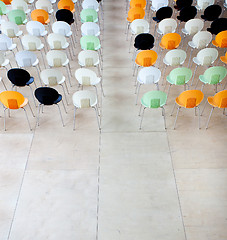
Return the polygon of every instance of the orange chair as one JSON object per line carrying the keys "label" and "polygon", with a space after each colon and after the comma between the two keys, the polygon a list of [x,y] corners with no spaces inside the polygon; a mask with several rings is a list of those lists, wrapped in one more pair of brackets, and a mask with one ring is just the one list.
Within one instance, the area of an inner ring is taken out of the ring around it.
{"label": "orange chair", "polygon": [[163,51],[163,49],[166,49],[170,50],[178,48],[179,45],[181,41],[181,36],[177,33],[168,33],[163,36],[159,45]]}
{"label": "orange chair", "polygon": [[146,0],[131,0],[130,3],[130,9],[133,8],[138,7],[144,9],[146,8]]}
{"label": "orange chair", "polygon": [[215,107],[216,108],[220,108],[224,109],[223,114],[225,113],[225,108],[227,108],[227,90],[222,90],[224,91],[221,91],[217,93],[213,96],[208,97],[207,100],[207,101],[201,114],[201,116],[203,112],[207,103],[208,102],[212,107],[207,123],[206,128],[207,130],[208,126],[212,113]]}
{"label": "orange chair", "polygon": [[32,11],[31,14],[31,18],[33,21],[37,21],[45,25],[49,24],[50,22],[49,16],[47,11],[46,11],[42,9],[36,9]]}
{"label": "orange chair", "polygon": [[13,0],[0,0],[6,4],[4,5],[10,5],[12,1]]}
{"label": "orange chair", "polygon": [[223,31],[222,31],[216,35],[215,40],[212,41],[212,44],[217,47],[222,48],[226,48],[227,46],[227,30]]}
{"label": "orange chair", "polygon": [[5,112],[7,108],[8,110],[12,109],[13,110],[22,108],[24,110],[29,126],[30,130],[32,130],[28,118],[26,110],[24,107],[28,104],[31,111],[33,115],[34,117],[34,115],[30,106],[27,98],[26,98],[20,93],[16,91],[4,91],[0,93],[0,103],[1,101],[4,107],[4,128],[6,131],[6,123],[5,118],[6,120],[6,116]]}
{"label": "orange chair", "polygon": [[138,68],[141,66],[144,67],[148,67],[153,66],[156,62],[158,57],[157,53],[153,50],[144,50],[138,53],[136,58],[135,60],[133,76],[135,76],[135,71],[137,67],[137,71],[136,76],[138,72]]}
{"label": "orange chair", "polygon": [[[177,103],[178,107],[176,118],[174,124],[174,128],[175,130],[176,123],[180,108],[182,107],[187,108],[195,108],[195,116],[196,114],[196,109],[197,107],[199,111],[199,105],[202,101],[204,97],[204,94],[199,90],[188,90],[183,92],[175,99],[175,103],[173,109],[171,113],[171,117],[172,116],[174,109]],[[200,128],[200,111],[198,116],[199,122],[199,130]]]}
{"label": "orange chair", "polygon": [[130,23],[136,19],[143,19],[145,15],[145,10],[139,7],[133,7],[135,8],[131,8],[128,12],[127,20],[128,22],[126,26],[126,33],[128,32]]}
{"label": "orange chair", "polygon": [[60,0],[58,3],[58,9],[65,9],[70,10],[73,14],[75,11],[75,6],[72,0]]}
{"label": "orange chair", "polygon": [[223,63],[227,64],[227,53],[226,51],[225,56],[221,56],[220,59]]}

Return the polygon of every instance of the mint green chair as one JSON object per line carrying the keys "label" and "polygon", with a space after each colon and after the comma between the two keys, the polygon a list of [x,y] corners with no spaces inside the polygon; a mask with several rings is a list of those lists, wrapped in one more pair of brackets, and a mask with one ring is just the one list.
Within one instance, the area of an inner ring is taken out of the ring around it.
{"label": "mint green chair", "polygon": [[167,97],[168,97],[170,89],[171,86],[174,85],[184,85],[184,91],[186,90],[186,86],[188,82],[191,78],[192,77],[192,73],[191,69],[184,67],[181,67],[173,69],[167,77],[166,79],[169,83],[170,85],[169,85]]}
{"label": "mint green chair", "polygon": [[89,22],[96,22],[94,23],[98,22],[98,16],[97,12],[93,9],[83,9],[80,14],[81,21],[82,23]]}
{"label": "mint green chair", "polygon": [[17,9],[9,11],[8,16],[9,21],[12,22],[16,23],[17,25],[21,25],[26,23],[27,21],[25,12],[22,10]]}
{"label": "mint green chair", "polygon": [[9,11],[6,6],[4,2],[0,1],[0,16],[6,15]]}
{"label": "mint green chair", "polygon": [[167,94],[165,92],[159,91],[150,91],[146,93],[145,93],[142,98],[141,101],[141,105],[139,113],[139,117],[141,112],[141,110],[143,106],[143,111],[142,113],[140,125],[140,130],[142,126],[143,116],[144,118],[144,112],[146,108],[162,108],[162,115],[164,118],[164,125],[166,130],[165,112],[164,106],[166,103],[167,98]]}
{"label": "mint green chair", "polygon": [[[218,84],[225,78],[227,73],[227,69],[225,67],[221,66],[215,66],[207,69],[204,73],[204,74],[199,76],[199,79],[202,83],[201,92],[206,83],[207,84],[215,85],[215,91],[217,94],[217,84]],[[199,82],[197,82],[196,87],[198,83]]]}

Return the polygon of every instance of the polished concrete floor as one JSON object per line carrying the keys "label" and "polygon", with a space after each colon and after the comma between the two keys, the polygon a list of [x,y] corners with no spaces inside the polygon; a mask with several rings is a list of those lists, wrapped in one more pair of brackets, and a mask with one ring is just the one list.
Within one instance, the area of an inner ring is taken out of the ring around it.
{"label": "polished concrete floor", "polygon": [[[69,102],[66,115],[60,105],[66,126],[62,127],[60,117],[56,106],[45,107],[40,117],[40,126],[36,127],[36,121],[27,108],[33,131],[29,130],[23,111],[11,111],[11,117],[7,119],[7,132],[3,128],[3,111],[1,111],[0,126],[0,240],[10,240],[117,240],[227,240],[227,158],[226,137],[227,129],[226,118],[220,110],[215,109],[208,129],[205,128],[211,106],[207,106],[201,119],[201,130],[198,130],[198,119],[193,110],[182,110],[179,115],[175,131],[173,127],[176,112],[170,116],[174,100],[184,89],[180,87],[172,86],[166,107],[167,130],[164,129],[164,122],[160,109],[146,110],[142,127],[139,131],[139,104],[135,105],[135,80],[132,76],[132,52],[128,53],[129,43],[124,32],[126,23],[125,1],[105,0],[104,9],[104,32],[102,29],[103,63],[103,83],[105,98],[100,96],[101,124],[102,130],[98,131],[94,109],[79,109],[76,116],[76,130],[73,131],[73,113],[72,94],[79,89],[75,77],[72,78],[73,85],[70,89]],[[215,94],[213,86],[204,86],[203,108],[206,98]],[[29,98],[32,108],[36,112],[29,89],[19,88],[20,92]],[[155,86],[141,86],[140,99],[144,92],[156,89]],[[77,55],[71,62],[73,75],[78,66]],[[39,86],[38,78],[35,69],[30,68],[29,71]],[[3,69],[1,74],[9,90],[10,84]],[[77,35],[76,54],[81,51],[79,43],[80,31]],[[11,53],[7,54],[15,68],[16,64]],[[195,80],[206,68],[199,67]],[[152,21],[151,28],[152,35],[155,28]],[[158,49],[158,41],[156,41],[154,50]],[[156,67],[163,69],[164,63]],[[19,27],[26,33],[25,26]],[[21,50],[19,40],[15,41]],[[166,75],[170,72],[171,67],[166,70]],[[187,66],[188,56],[184,65]],[[42,61],[41,68],[45,69]],[[165,87],[160,85],[161,91]],[[217,88],[222,90],[223,85]],[[59,86],[58,91],[63,92]],[[41,55],[37,53],[39,60]],[[219,56],[223,53],[222,49]]]}

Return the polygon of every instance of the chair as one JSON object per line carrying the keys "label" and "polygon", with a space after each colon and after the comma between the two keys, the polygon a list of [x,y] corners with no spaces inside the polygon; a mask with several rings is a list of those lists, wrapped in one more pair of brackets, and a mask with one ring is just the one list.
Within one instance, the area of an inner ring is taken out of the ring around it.
{"label": "chair", "polygon": [[183,92],[175,99],[175,103],[172,112],[171,111],[171,116],[172,116],[175,106],[178,105],[178,107],[173,129],[175,129],[176,123],[180,109],[183,107],[187,109],[188,108],[195,108],[195,116],[196,114],[196,108],[197,108],[199,112],[198,116],[199,126],[199,130],[200,128],[200,110],[199,106],[202,101],[204,97],[204,94],[199,90],[188,90]]}
{"label": "chair", "polygon": [[135,93],[137,93],[136,100],[135,104],[137,105],[138,98],[141,85],[145,84],[146,85],[155,84],[157,88],[157,90],[159,90],[159,86],[158,83],[161,77],[161,71],[157,68],[152,66],[150,67],[146,67],[141,69],[138,74],[137,79],[137,83]]}
{"label": "chair", "polygon": [[177,27],[177,23],[175,19],[171,18],[166,18],[164,19],[160,22],[159,22],[157,30],[157,33],[161,34],[159,35],[164,35],[168,33],[173,33],[175,32]]}
{"label": "chair", "polygon": [[211,5],[207,7],[204,11],[204,14],[202,15],[201,16],[202,19],[204,19],[204,21],[213,21],[217,19],[218,19],[222,12],[222,7],[218,5],[214,5],[216,4],[212,5]]}
{"label": "chair", "polygon": [[167,49],[169,50],[178,48],[179,45],[181,41],[181,36],[177,33],[168,33],[163,36],[159,45],[163,51],[163,49]]}
{"label": "chair", "polygon": [[81,67],[97,67],[100,77],[101,75],[101,68],[98,52],[91,50],[84,50],[80,52],[79,51],[78,58],[78,62]]}
{"label": "chair", "polygon": [[217,92],[217,84],[221,83],[221,81],[225,78],[227,73],[227,69],[225,67],[221,66],[215,66],[208,68],[204,73],[204,74],[199,76],[199,79],[202,83],[201,92],[206,83],[207,84],[215,85],[215,92]]}
{"label": "chair", "polygon": [[11,6],[14,11],[14,9],[23,10],[26,14],[30,13],[31,10],[28,8],[28,4],[23,0],[14,0],[11,2]]}
{"label": "chair", "polygon": [[93,9],[83,9],[80,13],[81,22],[83,23],[88,22],[94,22],[94,23],[98,22],[98,16],[97,12]]}
{"label": "chair", "polygon": [[[197,33],[193,36],[192,41],[189,41],[188,44],[187,49],[188,48],[189,45],[191,48],[191,50],[188,63],[188,68],[190,65],[190,64],[192,53],[194,49],[202,49],[208,46],[212,39],[212,34],[210,32],[206,31],[201,31]],[[186,52],[187,50],[186,48]]]}
{"label": "chair", "polygon": [[18,38],[20,41],[20,37],[23,33],[19,28],[17,24],[13,22],[3,22],[1,25],[1,29],[2,33],[8,36],[8,37],[13,39],[14,38]]}
{"label": "chair", "polygon": [[66,113],[66,110],[64,104],[62,100],[62,95],[57,92],[58,91],[54,89],[49,87],[40,87],[35,90],[35,96],[39,102],[38,112],[37,117],[37,124],[39,127],[39,120],[40,110],[41,106],[47,106],[56,105],[58,108],[62,123],[63,127],[65,126],[63,120],[63,119],[60,108],[58,104],[61,100]]}
{"label": "chair", "polygon": [[32,35],[26,34],[28,35],[24,35],[21,40],[22,42],[22,43],[24,50],[33,51],[40,51],[41,53],[42,58],[45,68],[46,68],[45,62],[44,59],[43,52],[41,51],[44,47],[44,45],[38,37]]}
{"label": "chair", "polygon": [[[193,61],[196,65],[193,75],[192,81],[191,84],[192,85],[194,80],[195,74],[198,66],[204,66],[208,67],[212,65],[217,58],[218,57],[218,53],[217,49],[213,48],[207,48],[200,50],[197,54],[197,56],[193,58]],[[196,85],[197,87],[198,82],[198,80]]]}
{"label": "chair", "polygon": [[93,22],[86,22],[82,24],[81,27],[81,32],[82,36],[87,36],[87,35],[99,37],[100,35],[100,28],[98,24]]}
{"label": "chair", "polygon": [[157,12],[159,9],[163,7],[167,7],[168,6],[168,2],[170,1],[167,0],[152,0],[151,2],[151,6],[148,13],[148,17],[150,15],[150,11]]}
{"label": "chair", "polygon": [[0,25],[3,21],[4,23],[4,20],[2,20],[2,16],[7,14],[9,11],[6,6],[6,4],[2,1],[0,1]]}
{"label": "chair", "polygon": [[193,1],[194,0],[176,0],[176,5],[173,7],[178,10],[178,11],[186,7],[188,7],[192,5]]}
{"label": "chair", "polygon": [[16,47],[17,48],[16,44],[13,43],[11,38],[10,38],[4,34],[0,34],[0,51],[11,51],[15,57],[15,55],[13,51]]}
{"label": "chair", "polygon": [[187,56],[185,51],[181,49],[175,49],[168,51],[165,56],[163,60],[163,62],[165,65],[163,72],[163,79],[162,83],[164,82],[164,78],[167,66],[171,66],[174,67],[179,66],[184,64],[186,57]]}
{"label": "chair", "polygon": [[226,48],[227,46],[227,30],[223,31],[217,34],[215,38],[216,39],[212,41],[212,44],[216,47],[222,48]]}
{"label": "chair", "polygon": [[[3,68],[7,70],[6,66],[9,64],[10,64],[11,69],[12,67],[12,66],[9,60],[10,59],[6,59],[4,53],[2,52],[0,52],[0,68]],[[2,78],[0,76],[0,81],[1,81],[5,89],[6,91],[7,89],[7,88]]]}
{"label": "chair", "polygon": [[215,0],[197,0],[197,5],[196,6],[197,10],[202,11],[200,10],[204,10],[209,6],[214,4]]}
{"label": "chair", "polygon": [[219,18],[215,20],[211,23],[211,24],[210,28],[207,28],[207,31],[211,32],[211,34],[217,35],[219,33],[223,31],[227,30],[227,18]]}
{"label": "chair", "polygon": [[143,67],[148,67],[152,66],[156,63],[158,56],[156,52],[152,50],[144,50],[140,52],[139,52],[136,57],[135,61],[134,68],[133,76],[135,76],[135,71],[137,76],[138,70],[138,68],[142,66]]}
{"label": "chair", "polygon": [[54,10],[52,6],[52,3],[48,0],[38,0],[35,4],[36,9],[42,9],[46,11],[47,13],[51,14],[55,11]]}
{"label": "chair", "polygon": [[99,130],[101,130],[98,114],[97,103],[98,103],[96,94],[90,91],[86,90],[81,90],[83,91],[78,91],[74,93],[72,98],[74,107],[74,115],[73,130],[75,130],[75,122],[76,110],[80,108],[90,108],[90,107],[94,109],[96,113],[96,116]]}
{"label": "chair", "polygon": [[17,64],[20,68],[35,67],[41,84],[42,84],[41,81],[39,71],[41,71],[39,64],[39,61],[35,53],[31,52],[32,51],[28,51],[24,50],[26,51],[20,51],[15,54],[15,59],[17,63]]}
{"label": "chair", "polygon": [[65,9],[70,10],[73,14],[75,11],[75,6],[72,0],[60,0],[58,3],[58,9]]}
{"label": "chair", "polygon": [[195,6],[189,6],[182,8],[180,11],[179,16],[177,16],[177,18],[180,22],[179,21],[179,26],[177,27],[181,28],[180,27],[181,22],[186,22],[192,19],[194,19],[197,14],[197,10]]}
{"label": "chair", "polygon": [[[130,41],[130,45],[129,46],[131,46],[133,35],[135,36],[136,35],[143,33],[149,33],[149,24],[146,20],[142,19],[136,19],[132,21],[130,25],[131,35]],[[128,34],[127,36],[127,41],[128,39]],[[129,48],[129,53],[130,51],[130,47]]]}
{"label": "chair", "polygon": [[7,15],[10,22],[13,22],[17,24],[18,25],[26,24],[27,21],[25,12],[23,10],[15,9],[10,11],[9,11]]}
{"label": "chair", "polygon": [[50,22],[49,16],[47,11],[46,11],[42,9],[36,9],[32,11],[31,14],[31,18],[33,21],[37,21],[45,25],[49,24]]}
{"label": "chair", "polygon": [[166,78],[166,79],[169,84],[168,93],[167,92],[167,97],[169,96],[170,88],[173,85],[184,85],[184,91],[186,90],[186,86],[190,79],[191,79],[192,75],[192,70],[188,68],[184,67],[181,67],[173,69],[170,73]]}
{"label": "chair", "polygon": [[[48,43],[51,50],[67,50],[69,46],[69,44],[66,39],[65,36],[62,35],[57,33],[52,33],[48,35],[47,40]],[[69,53],[72,60],[72,57],[73,59],[71,51],[69,49]]]}
{"label": "chair", "polygon": [[182,28],[182,32],[184,35],[184,36],[182,40],[182,48],[183,46],[184,40],[187,35],[192,36],[194,35],[200,31],[202,31],[202,30],[204,26],[204,21],[200,20],[202,19],[195,18],[193,19],[191,19],[186,22],[184,28]]}
{"label": "chair", "polygon": [[70,26],[73,22],[74,23],[73,13],[69,10],[65,9],[60,9],[56,12],[56,16],[55,16],[58,22],[59,21],[63,21],[69,24]]}
{"label": "chair", "polygon": [[56,69],[45,69],[41,72],[40,76],[41,75],[42,82],[43,82],[45,86],[49,86],[51,87],[59,85],[62,87],[63,91],[66,101],[66,102],[68,106],[68,101],[66,95],[65,89],[63,84],[65,84],[66,89],[69,94],[69,92],[66,84],[66,80],[64,76],[60,70]]}
{"label": "chair", "polygon": [[99,84],[100,84],[101,90],[104,97],[104,93],[102,83],[102,79],[99,77],[97,77],[96,73],[93,71],[89,69],[85,68],[80,68],[75,71],[75,77],[79,83],[79,86],[92,86],[94,87],[96,91],[97,98],[98,100],[98,94],[96,85]]}
{"label": "chair", "polygon": [[146,0],[131,0],[130,3],[130,8],[138,7],[141,8],[145,9],[146,7],[146,3],[147,5]]}
{"label": "chair", "polygon": [[60,67],[65,67],[67,69],[67,73],[70,86],[72,86],[71,82],[70,75],[72,75],[70,71],[69,59],[67,57],[66,53],[62,52],[64,51],[56,50],[49,50],[51,51],[47,52],[46,57],[48,64],[51,67],[57,68]]}
{"label": "chair", "polygon": [[37,37],[42,37],[46,36],[48,32],[45,29],[45,27],[41,22],[37,21],[29,21],[26,25],[26,29],[29,34]]}
{"label": "chair", "polygon": [[[207,129],[209,124],[212,113],[214,109],[215,108],[224,109],[224,111],[225,111],[225,108],[227,108],[227,90],[222,90],[224,91],[221,91],[217,93],[213,96],[208,97],[207,100],[206,105],[205,103],[204,108],[201,114],[201,116],[203,112],[207,103],[208,102],[212,107],[208,120],[206,125],[206,129]],[[224,114],[226,112],[224,112],[222,113]]]}
{"label": "chair", "polygon": [[226,51],[225,56],[221,56],[220,59],[223,63],[227,64],[227,53]]}
{"label": "chair", "polygon": [[95,0],[84,0],[82,3],[82,9],[94,9],[97,13],[99,10],[99,3]]}
{"label": "chair", "polygon": [[165,92],[159,91],[150,91],[146,93],[145,93],[141,99],[141,105],[139,115],[140,117],[141,110],[143,106],[142,116],[141,117],[140,125],[139,129],[141,130],[142,126],[142,123],[144,115],[145,109],[148,108],[152,109],[155,108],[162,108],[162,115],[164,118],[164,125],[166,130],[165,112],[164,105],[166,104],[167,96]]}
{"label": "chair", "polygon": [[30,130],[32,130],[27,114],[26,110],[24,107],[28,104],[31,111],[33,115],[34,117],[34,115],[30,106],[27,98],[24,97],[21,93],[14,91],[4,91],[0,93],[0,101],[2,102],[4,109],[4,129],[6,132],[6,116],[5,112],[7,108],[8,109],[10,114],[10,110],[23,109],[25,113],[26,117]]}

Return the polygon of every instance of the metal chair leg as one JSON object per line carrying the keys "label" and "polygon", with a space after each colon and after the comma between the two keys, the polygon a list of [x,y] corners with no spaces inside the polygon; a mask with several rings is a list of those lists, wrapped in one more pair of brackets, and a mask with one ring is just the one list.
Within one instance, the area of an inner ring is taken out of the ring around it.
{"label": "metal chair leg", "polygon": [[31,131],[32,131],[32,127],[31,129],[30,123],[28,118],[27,113],[25,108],[21,108],[24,110],[27,120],[30,130]]}
{"label": "metal chair leg", "polygon": [[65,98],[67,106],[68,105],[69,105],[66,94],[63,84],[60,84],[62,87]]}
{"label": "metal chair leg", "polygon": [[166,124],[165,111],[164,107],[162,107],[162,114],[164,118],[164,125],[165,129],[167,129]]}
{"label": "metal chair leg", "polygon": [[208,101],[207,99],[204,105],[204,107],[200,115],[202,116],[203,113],[206,106],[208,102]]}
{"label": "metal chair leg", "polygon": [[174,110],[176,105],[176,102],[175,102],[172,110],[170,116],[172,116]]}
{"label": "metal chair leg", "polygon": [[75,130],[75,122],[76,110],[76,106],[74,109],[74,115],[73,126],[73,130]]}
{"label": "metal chair leg", "polygon": [[64,127],[65,126],[63,120],[63,119],[60,108],[58,104],[56,104],[59,110],[59,112],[63,126]]}
{"label": "metal chair leg", "polygon": [[199,125],[199,129],[201,129],[200,124],[200,110],[199,106],[197,106],[198,110],[198,119]]}
{"label": "metal chair leg", "polygon": [[139,84],[137,93],[135,105],[137,105],[138,98],[141,85],[142,84]]}
{"label": "metal chair leg", "polygon": [[143,118],[144,116],[144,112],[146,108],[145,106],[143,109],[143,110],[140,123],[140,128],[139,129],[141,130]]}
{"label": "metal chair leg", "polygon": [[7,108],[4,107],[4,129],[6,132],[6,113],[5,112]]}
{"label": "metal chair leg", "polygon": [[41,104],[39,104],[37,112],[37,126],[39,126],[39,118],[40,112]]}
{"label": "metal chair leg", "polygon": [[178,108],[175,120],[173,129],[175,129],[176,123],[178,116],[180,108],[179,106]]}
{"label": "metal chair leg", "polygon": [[214,109],[214,107],[212,107],[208,120],[206,127],[206,129],[208,129],[208,125],[213,111]]}
{"label": "metal chair leg", "polygon": [[191,87],[192,86],[194,79],[195,75],[198,65],[196,65],[193,75],[191,83]]}
{"label": "metal chair leg", "polygon": [[96,117],[98,125],[99,130],[101,130],[100,124],[99,120],[97,107],[93,107],[96,113]]}

